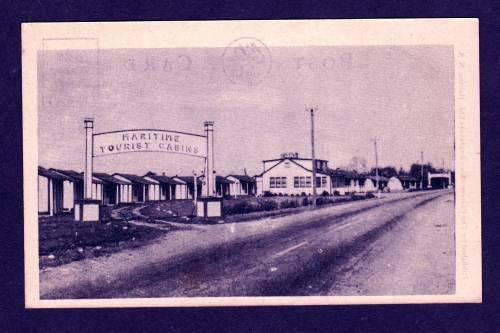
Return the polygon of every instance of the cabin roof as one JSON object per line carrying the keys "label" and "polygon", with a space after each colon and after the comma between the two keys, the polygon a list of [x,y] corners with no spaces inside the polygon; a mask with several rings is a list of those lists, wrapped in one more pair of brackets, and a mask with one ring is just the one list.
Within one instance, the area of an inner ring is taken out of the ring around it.
{"label": "cabin roof", "polygon": [[241,182],[255,182],[255,179],[253,177],[246,175],[237,175],[231,174],[226,177],[226,178],[231,177],[235,178]]}
{"label": "cabin roof", "polygon": [[106,173],[102,173],[96,172],[92,174],[96,177],[101,180],[108,183],[117,184],[128,184],[128,183],[121,180]]}
{"label": "cabin roof", "polygon": [[151,185],[156,183],[149,181],[145,179],[140,176],[132,174],[118,173],[113,174],[113,176],[118,175],[134,183],[136,183],[146,185]]}
{"label": "cabin roof", "polygon": [[182,183],[170,177],[163,175],[150,174],[152,173],[148,174],[144,177],[149,177],[161,183],[172,185],[178,185],[182,184]]}

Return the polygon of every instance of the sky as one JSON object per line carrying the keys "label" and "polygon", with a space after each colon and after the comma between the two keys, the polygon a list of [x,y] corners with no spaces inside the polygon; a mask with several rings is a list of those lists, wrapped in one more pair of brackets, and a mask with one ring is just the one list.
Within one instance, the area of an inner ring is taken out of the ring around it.
{"label": "sky", "polygon": [[[224,48],[79,50],[61,51],[40,51],[38,55],[38,110],[39,166],[83,171],[85,134],[83,124],[84,117],[94,117],[94,132],[139,128],[161,129],[203,134],[203,121],[214,121],[215,153],[215,168],[218,174],[242,174],[245,168],[250,175],[262,172],[262,160],[276,158],[285,152],[298,152],[300,157],[311,157],[310,118],[306,108],[315,107],[315,129],[316,157],[328,160],[331,168],[347,166],[353,157],[365,159],[370,167],[375,165],[373,139],[377,138],[379,166],[409,167],[420,160],[420,151],[424,150],[424,161],[439,167],[454,168],[454,71],[453,48],[449,46],[394,46],[273,47],[266,51],[270,71],[260,71],[260,82],[240,82],[224,65]],[[168,175],[188,175],[203,168],[201,159],[184,155],[152,152],[105,156],[94,159],[94,171],[144,174],[149,171],[164,172]]]}

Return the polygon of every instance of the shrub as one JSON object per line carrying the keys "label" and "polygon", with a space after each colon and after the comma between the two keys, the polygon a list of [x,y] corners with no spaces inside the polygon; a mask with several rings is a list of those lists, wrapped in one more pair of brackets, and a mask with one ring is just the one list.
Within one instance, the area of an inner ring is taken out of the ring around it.
{"label": "shrub", "polygon": [[340,192],[336,190],[333,192],[334,197],[335,196],[340,196]]}
{"label": "shrub", "polygon": [[264,197],[269,197],[273,196],[273,193],[270,191],[264,191],[263,196]]}
{"label": "shrub", "polygon": [[242,201],[226,208],[226,214],[231,215],[243,214],[248,213],[253,211],[255,209],[249,203],[245,201]]}
{"label": "shrub", "polygon": [[309,204],[309,200],[308,198],[304,196],[304,198],[302,200],[302,206],[308,206]]}
{"label": "shrub", "polygon": [[277,202],[273,200],[269,200],[268,202],[267,200],[259,204],[259,207],[255,210],[262,211],[267,211],[274,210],[278,209],[279,206]]}
{"label": "shrub", "polygon": [[293,200],[285,200],[280,203],[280,209],[293,208],[299,207],[299,203],[297,201]]}
{"label": "shrub", "polygon": [[374,193],[370,192],[368,193],[367,193],[365,197],[368,199],[369,198],[375,198],[376,197]]}
{"label": "shrub", "polygon": [[306,196],[306,194],[307,193],[303,192],[302,191],[301,196]]}
{"label": "shrub", "polygon": [[336,202],[332,199],[325,197],[324,197],[317,198],[317,202],[316,200],[317,205],[320,205],[332,203]]}
{"label": "shrub", "polygon": [[324,190],[321,195],[321,196],[325,197],[326,196],[330,196],[330,193],[328,191]]}

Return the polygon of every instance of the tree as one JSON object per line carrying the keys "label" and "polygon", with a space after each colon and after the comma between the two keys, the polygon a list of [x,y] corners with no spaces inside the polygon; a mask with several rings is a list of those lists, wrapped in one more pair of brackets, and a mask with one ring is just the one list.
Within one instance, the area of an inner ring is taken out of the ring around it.
{"label": "tree", "polygon": [[[396,168],[392,166],[385,166],[387,167],[382,167],[378,169],[379,171],[379,175],[388,178],[395,176],[398,174]],[[372,175],[376,175],[376,168],[371,168],[370,174]]]}
{"label": "tree", "polygon": [[[423,170],[424,176],[423,180],[424,188],[427,187],[428,181],[428,173],[431,172],[433,173],[437,171],[436,170],[432,165],[433,164],[429,163],[423,165]],[[410,168],[410,175],[417,179],[421,182],[421,164],[415,163],[413,163]]]}
{"label": "tree", "polygon": [[356,171],[362,173],[367,171],[367,161],[364,157],[354,156],[350,161],[348,165],[344,168],[350,171]]}

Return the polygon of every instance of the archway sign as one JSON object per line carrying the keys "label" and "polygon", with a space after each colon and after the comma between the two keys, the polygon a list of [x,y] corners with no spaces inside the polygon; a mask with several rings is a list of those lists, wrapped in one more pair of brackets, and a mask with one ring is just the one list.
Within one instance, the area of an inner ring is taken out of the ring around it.
{"label": "archway sign", "polygon": [[134,129],[97,133],[93,132],[94,118],[84,118],[84,126],[86,134],[85,143],[84,194],[84,199],[75,201],[75,220],[84,221],[98,221],[100,213],[100,201],[93,199],[92,177],[93,173],[93,159],[111,155],[127,153],[158,152],[183,154],[204,159],[205,174],[202,192],[203,196],[198,200],[197,207],[198,216],[207,217],[220,217],[222,213],[222,201],[216,198],[216,192],[214,168],[214,155],[213,122],[208,121],[204,123],[205,135],[166,130],[144,129]]}

